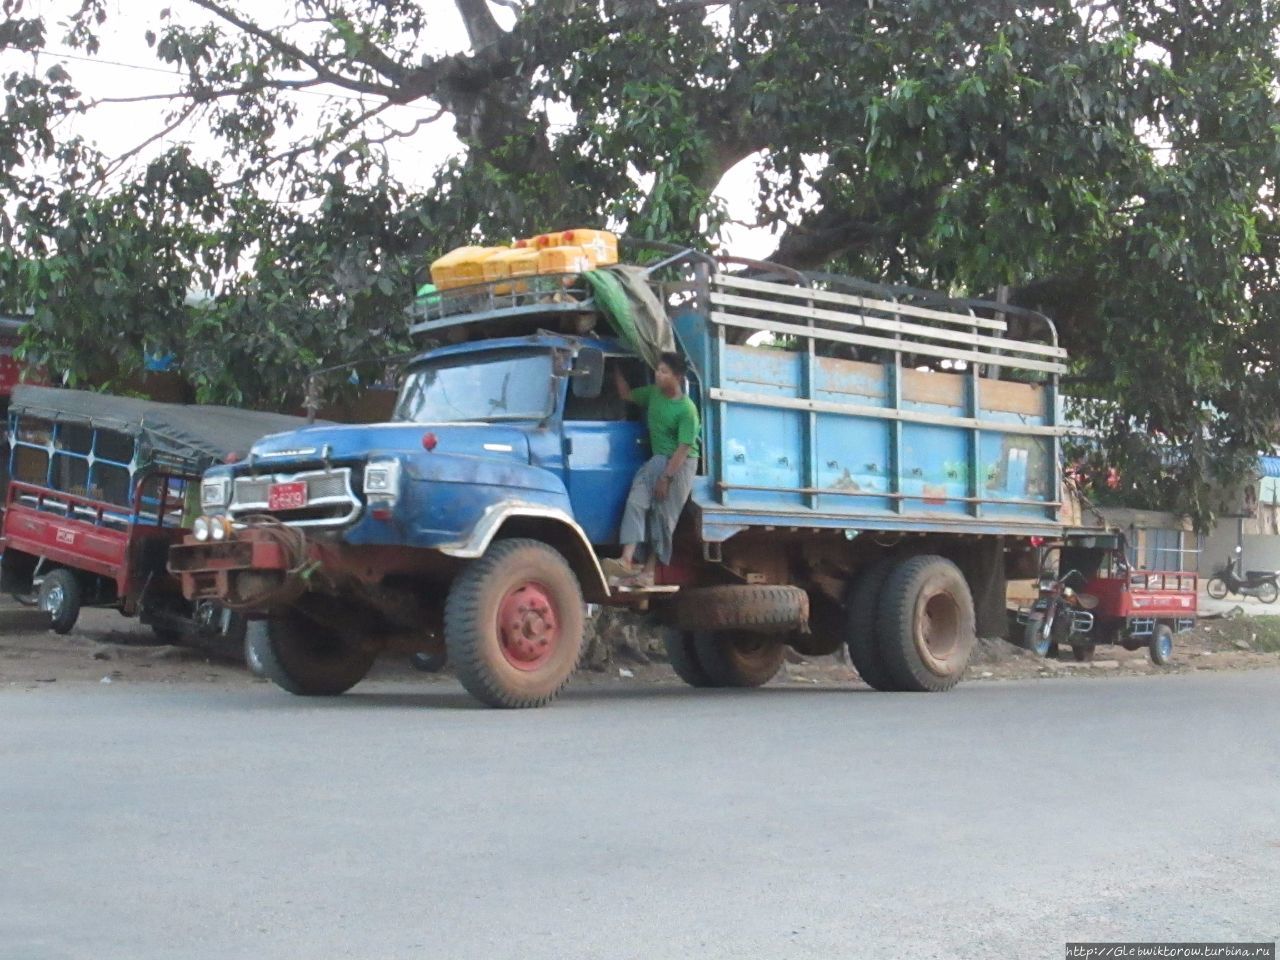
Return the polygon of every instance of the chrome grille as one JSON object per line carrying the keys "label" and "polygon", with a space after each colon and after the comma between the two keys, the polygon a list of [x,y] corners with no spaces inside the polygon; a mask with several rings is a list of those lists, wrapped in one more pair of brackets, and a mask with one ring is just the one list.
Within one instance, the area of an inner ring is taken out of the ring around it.
{"label": "chrome grille", "polygon": [[[250,514],[269,514],[297,526],[340,525],[353,520],[360,511],[361,503],[351,488],[351,468],[339,468],[334,470],[309,471],[295,474],[239,477],[234,480],[231,501],[228,511],[234,518]],[[298,509],[270,511],[268,505],[270,487],[276,483],[306,482],[307,488],[307,506]]]}

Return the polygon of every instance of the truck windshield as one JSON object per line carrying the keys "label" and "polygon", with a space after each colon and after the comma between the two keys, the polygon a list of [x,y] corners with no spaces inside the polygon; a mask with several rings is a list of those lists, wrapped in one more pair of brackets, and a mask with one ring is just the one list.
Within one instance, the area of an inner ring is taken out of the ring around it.
{"label": "truck windshield", "polygon": [[422,423],[445,422],[542,419],[551,413],[552,356],[548,353],[500,353],[496,354],[472,354],[447,358],[410,369],[397,403],[394,416],[396,420]]}

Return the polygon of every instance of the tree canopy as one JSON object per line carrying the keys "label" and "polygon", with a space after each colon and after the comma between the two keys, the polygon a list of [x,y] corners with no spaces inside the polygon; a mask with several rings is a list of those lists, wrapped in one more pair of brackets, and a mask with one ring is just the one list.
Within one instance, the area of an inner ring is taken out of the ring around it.
{"label": "tree canopy", "polygon": [[[196,128],[219,145],[211,160],[184,145],[113,158],[57,133],[62,116],[111,106],[75,87],[73,64],[45,54],[8,73],[0,142],[4,297],[9,307],[34,306],[31,345],[80,378],[129,372],[145,349],[175,350],[203,399],[268,405],[297,400],[304,370],[377,352],[370,339],[398,336],[399,318],[430,255],[477,238],[503,241],[555,225],[611,225],[631,235],[714,246],[721,242],[728,215],[715,190],[728,170],[751,157],[758,167],[753,226],[774,230],[777,262],[980,295],[1007,286],[1012,300],[1052,315],[1075,363],[1065,387],[1100,440],[1080,450],[1082,476],[1117,465],[1122,489],[1138,505],[1179,509],[1206,523],[1214,484],[1237,478],[1280,431],[1280,281],[1274,200],[1280,149],[1276,3],[1271,0],[952,1],[934,0],[454,0],[455,12],[421,0],[293,0],[278,7],[232,0],[175,0],[143,29],[158,61],[172,69],[178,86],[155,95],[167,104],[166,136]],[[114,6],[87,0],[61,25],[24,13],[21,0],[3,0],[0,45],[34,55],[54,42],[93,55]],[[463,147],[422,191],[405,188],[385,152],[394,139],[433,136],[449,121]],[[464,23],[470,49],[437,55],[431,42],[445,15]],[[331,94],[320,123],[299,123],[302,92]],[[405,105],[420,108],[410,124],[390,119]],[[212,291],[210,300],[186,303],[190,288]]]}

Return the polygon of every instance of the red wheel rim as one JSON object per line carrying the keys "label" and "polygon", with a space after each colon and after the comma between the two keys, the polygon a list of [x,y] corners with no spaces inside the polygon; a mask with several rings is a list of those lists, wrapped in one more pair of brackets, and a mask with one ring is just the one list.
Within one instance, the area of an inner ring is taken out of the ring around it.
{"label": "red wheel rim", "polygon": [[499,605],[497,618],[499,642],[504,656],[511,665],[520,670],[531,671],[539,669],[554,653],[560,636],[560,627],[550,595],[545,586],[528,580],[507,592]]}

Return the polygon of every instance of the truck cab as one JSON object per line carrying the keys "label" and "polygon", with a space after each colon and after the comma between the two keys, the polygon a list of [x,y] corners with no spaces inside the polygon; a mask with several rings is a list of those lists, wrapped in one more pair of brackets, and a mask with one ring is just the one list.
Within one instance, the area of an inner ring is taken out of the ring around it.
{"label": "truck cab", "polygon": [[847,646],[863,679],[883,690],[946,690],[960,680],[975,635],[1004,632],[1004,570],[1041,538],[1061,535],[1056,380],[1066,361],[1048,318],[1002,304],[965,301],[681,251],[646,268],[609,268],[651,294],[650,323],[670,335],[689,364],[687,391],[702,412],[702,461],[676,533],[674,555],[651,586],[629,591],[608,584],[599,561],[620,552],[619,523],[632,479],[649,455],[647,428],[613,387],[614,368],[634,387],[651,379],[633,323],[578,276],[553,276],[449,290],[424,310],[412,330],[434,342],[405,366],[392,420],[379,424],[312,427],[261,439],[243,461],[209,470],[200,488],[204,516],[169,561],[189,600],[216,599],[265,621],[254,657],[277,684],[299,694],[340,694],[362,678],[379,652],[404,640],[444,651],[467,690],[490,706],[538,706],[552,699],[569,679],[581,652],[585,603],[651,606],[681,629],[669,652],[679,676],[695,686],[759,686],[778,670],[787,645],[811,655]]}

